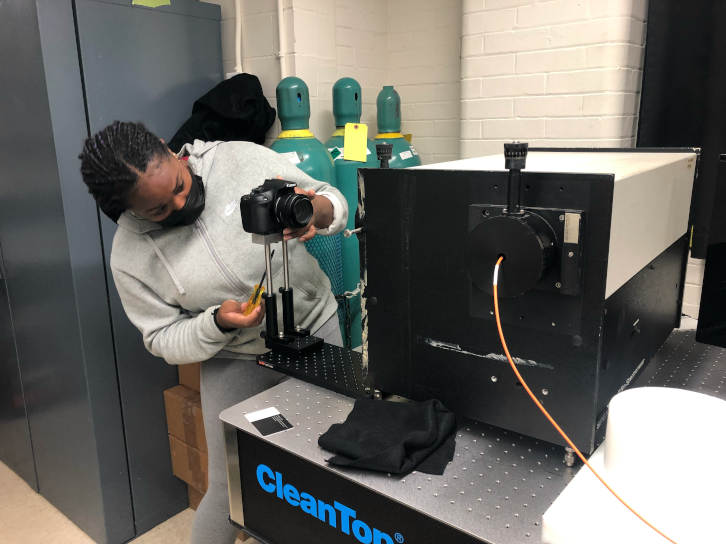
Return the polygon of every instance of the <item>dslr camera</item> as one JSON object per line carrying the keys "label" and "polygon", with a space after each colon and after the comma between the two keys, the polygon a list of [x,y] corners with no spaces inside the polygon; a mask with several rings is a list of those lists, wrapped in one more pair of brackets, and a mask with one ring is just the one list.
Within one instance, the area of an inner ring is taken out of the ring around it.
{"label": "dslr camera", "polygon": [[296,229],[301,228],[308,224],[313,216],[313,206],[308,196],[295,193],[296,183],[277,179],[268,179],[260,186],[254,189],[248,194],[243,196],[240,202],[240,206],[243,228],[246,232],[259,235],[264,235],[280,233],[286,228]]}

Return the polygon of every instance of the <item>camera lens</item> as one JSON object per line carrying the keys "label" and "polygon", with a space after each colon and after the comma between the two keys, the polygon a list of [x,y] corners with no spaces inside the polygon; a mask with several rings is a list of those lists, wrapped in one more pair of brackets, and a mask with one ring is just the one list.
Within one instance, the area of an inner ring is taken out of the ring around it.
{"label": "camera lens", "polygon": [[313,216],[313,206],[310,200],[307,196],[300,194],[287,194],[278,199],[275,209],[278,220],[285,228],[291,228],[295,229],[303,227],[309,223]]}

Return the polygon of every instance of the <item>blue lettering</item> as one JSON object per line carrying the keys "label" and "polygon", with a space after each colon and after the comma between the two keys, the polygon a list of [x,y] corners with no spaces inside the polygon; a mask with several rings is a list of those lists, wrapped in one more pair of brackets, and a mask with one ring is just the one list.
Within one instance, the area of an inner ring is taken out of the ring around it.
{"label": "blue lettering", "polygon": [[[300,493],[292,484],[284,484],[282,474],[274,471],[264,464],[259,464],[256,473],[258,483],[265,492],[272,493],[276,492],[277,496],[295,507],[299,506],[304,512],[315,517],[334,528],[337,528],[337,513],[340,512],[340,531],[347,535],[353,534],[358,541],[363,544],[396,544],[390,536],[356,518],[356,511],[336,501],[333,502],[333,506],[315,498],[307,493]],[[403,538],[396,534],[397,538]]]}
{"label": "blue lettering", "polygon": [[355,520],[352,525],[354,536],[363,544],[371,544],[372,540],[372,534],[371,530],[368,525],[363,522],[359,520]]}
{"label": "blue lettering", "polygon": [[275,474],[276,478],[276,484],[277,494],[278,498],[282,499],[283,497],[282,475],[280,473],[276,472]]}
{"label": "blue lettering", "polygon": [[318,503],[318,517],[321,521],[325,522],[325,513],[328,512],[328,522],[332,527],[336,528],[337,524],[337,517],[335,511],[333,507],[319,500]]}
{"label": "blue lettering", "polygon": [[300,506],[303,511],[317,518],[317,501],[310,495],[306,493],[301,493],[300,498],[301,496]]}
{"label": "blue lettering", "polygon": [[263,476],[267,475],[269,479],[274,480],[275,475],[271,469],[264,464],[260,464],[257,469],[257,478],[260,485],[265,492],[272,493],[275,489],[275,485],[272,483],[265,483]]}
{"label": "blue lettering", "polygon": [[284,486],[283,491],[284,496],[288,503],[289,503],[293,506],[297,506],[300,504],[299,497],[300,499],[297,489],[291,485],[289,484]]}
{"label": "blue lettering", "polygon": [[355,519],[356,515],[355,511],[341,504],[336,501],[334,504],[335,508],[341,513],[341,530],[346,534],[350,534],[350,518]]}

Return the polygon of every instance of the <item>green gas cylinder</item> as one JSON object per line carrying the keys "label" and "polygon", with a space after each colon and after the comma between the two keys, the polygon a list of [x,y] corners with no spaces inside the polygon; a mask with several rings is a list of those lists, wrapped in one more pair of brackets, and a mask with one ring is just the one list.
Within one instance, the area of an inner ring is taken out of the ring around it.
{"label": "green gas cylinder", "polygon": [[377,98],[377,115],[378,133],[375,139],[375,143],[387,143],[393,146],[391,159],[389,163],[389,168],[404,168],[421,165],[421,160],[415,148],[401,135],[401,98],[393,86],[384,86]]}
{"label": "green gas cylinder", "polygon": [[[310,105],[308,88],[304,81],[296,77],[287,77],[278,84],[276,91],[278,114],[282,127],[282,131],[275,142],[271,145],[271,149],[286,157],[301,170],[313,178],[337,187],[333,161],[325,146],[317,140],[309,129]],[[341,235],[317,236],[305,244],[307,251],[317,259],[320,266],[330,280],[333,293],[337,296],[343,293],[342,263],[341,254]],[[345,314],[339,306],[338,317],[343,331]]]}
{"label": "green gas cylinder", "polygon": [[[358,203],[358,182],[357,173],[359,168],[377,168],[379,164],[374,143],[368,139],[367,162],[363,162],[344,160],[344,128],[347,123],[360,123],[362,108],[362,94],[360,84],[352,78],[342,78],[333,85],[333,113],[337,129],[325,145],[333,158],[336,174],[337,186],[348,202],[349,214],[346,229],[354,229],[355,213]],[[343,285],[346,292],[355,292],[360,281],[360,265],[358,236],[354,235],[349,238],[341,237]],[[362,345],[360,292],[349,300],[351,347],[355,348]]]}

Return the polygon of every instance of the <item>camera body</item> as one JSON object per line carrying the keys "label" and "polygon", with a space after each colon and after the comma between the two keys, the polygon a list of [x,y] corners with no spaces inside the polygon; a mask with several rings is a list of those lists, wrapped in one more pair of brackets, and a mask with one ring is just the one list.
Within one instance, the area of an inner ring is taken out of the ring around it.
{"label": "camera body", "polygon": [[313,208],[312,203],[307,195],[295,193],[296,183],[277,179],[269,179],[240,199],[240,206],[243,228],[246,232],[259,235],[264,235],[280,233],[286,228],[298,229],[308,224],[313,216]]}

